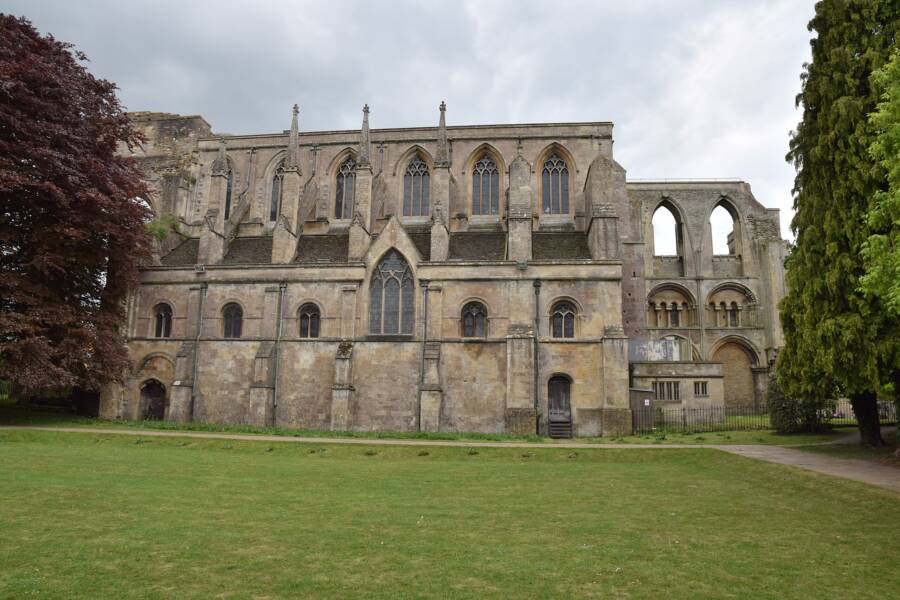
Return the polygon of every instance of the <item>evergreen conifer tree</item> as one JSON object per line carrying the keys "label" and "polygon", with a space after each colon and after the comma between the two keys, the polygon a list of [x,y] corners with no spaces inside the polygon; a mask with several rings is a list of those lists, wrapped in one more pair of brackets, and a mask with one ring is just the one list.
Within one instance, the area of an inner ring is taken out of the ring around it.
{"label": "evergreen conifer tree", "polygon": [[882,445],[876,395],[896,373],[897,318],[888,313],[880,296],[864,292],[859,282],[864,273],[862,250],[871,232],[867,215],[877,194],[887,189],[885,169],[872,158],[869,149],[875,137],[875,128],[868,118],[878,104],[879,94],[873,83],[873,73],[888,62],[900,25],[900,0],[822,0],[808,26],[814,34],[811,63],[804,66],[798,104],[803,107],[803,117],[792,137],[787,157],[795,166],[794,206],[796,213],[791,225],[797,241],[787,263],[788,294],[780,305],[786,344],[778,359],[779,380],[788,395],[811,402],[824,398],[849,397],[860,426],[862,444]]}

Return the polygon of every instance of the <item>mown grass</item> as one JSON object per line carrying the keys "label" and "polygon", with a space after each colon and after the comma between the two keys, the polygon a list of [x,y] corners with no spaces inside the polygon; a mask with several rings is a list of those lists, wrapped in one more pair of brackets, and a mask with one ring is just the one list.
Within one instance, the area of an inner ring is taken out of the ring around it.
{"label": "mown grass", "polygon": [[898,545],[872,542],[897,538],[900,503],[893,492],[708,450],[593,450],[325,445],[163,438],[14,430],[0,432],[0,597],[85,598],[691,598],[856,599],[892,597],[898,588]]}
{"label": "mown grass", "polygon": [[[416,432],[335,431],[276,427],[264,427],[195,422],[191,423],[176,423],[164,421],[138,421],[110,420],[82,417],[63,411],[10,404],[0,405],[0,425],[33,425],[44,426],[121,428],[169,431],[187,431],[273,435],[297,437],[378,439],[401,439],[528,442],[554,444],[560,441],[535,435],[464,432]],[[694,433],[662,432],[651,434],[614,437],[592,437],[578,438],[574,441],[594,443],[663,444],[772,444],[786,445],[818,443],[835,439],[840,431],[848,430],[826,430],[822,433],[782,435],[770,430]]]}

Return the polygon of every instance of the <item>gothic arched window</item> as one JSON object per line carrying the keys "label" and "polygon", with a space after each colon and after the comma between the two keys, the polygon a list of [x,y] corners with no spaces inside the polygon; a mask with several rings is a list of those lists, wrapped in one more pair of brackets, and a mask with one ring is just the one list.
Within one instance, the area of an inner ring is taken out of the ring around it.
{"label": "gothic arched window", "polygon": [[414,289],[412,273],[408,264],[399,252],[392,249],[381,260],[373,273],[370,286],[370,333],[380,335],[412,334],[414,314]]}
{"label": "gothic arched window", "polygon": [[551,318],[551,335],[555,338],[570,338],[574,337],[574,326],[576,310],[573,304],[567,301],[561,301],[554,305]]}
{"label": "gothic arched window", "polygon": [[270,206],[269,222],[275,222],[278,218],[280,208],[282,192],[284,171],[283,162],[275,171],[272,180]]}
{"label": "gothic arched window", "polygon": [[429,216],[430,175],[426,164],[418,154],[407,166],[404,177],[403,216]]}
{"label": "gothic arched window", "polygon": [[462,310],[462,327],[463,337],[486,337],[486,310],[483,304],[479,302],[474,301],[466,304]]}
{"label": "gothic arched window", "polygon": [[228,303],[223,309],[223,338],[240,338],[242,331],[242,320],[243,312],[241,306],[235,303]]}
{"label": "gothic arched window", "polygon": [[162,303],[154,307],[155,323],[155,337],[160,338],[168,338],[171,336],[172,318],[172,309],[168,304]]}
{"label": "gothic arched window", "polygon": [[355,181],[355,173],[356,163],[352,156],[348,156],[346,160],[342,163],[337,173],[335,191],[335,219],[348,219],[352,218],[354,203]]}
{"label": "gothic arched window", "polygon": [[318,338],[320,326],[320,312],[317,306],[311,303],[306,303],[299,310],[300,338]]}
{"label": "gothic arched window", "polygon": [[542,197],[543,213],[548,214],[569,214],[569,174],[567,166],[564,160],[554,153],[544,163],[542,174]]}
{"label": "gothic arched window", "polygon": [[487,152],[474,164],[472,179],[473,186],[472,203],[472,213],[476,215],[499,214],[499,171],[494,161]]}
{"label": "gothic arched window", "polygon": [[233,171],[229,166],[227,174],[226,193],[224,211],[224,219],[226,220],[229,218],[231,209],[233,188]]}

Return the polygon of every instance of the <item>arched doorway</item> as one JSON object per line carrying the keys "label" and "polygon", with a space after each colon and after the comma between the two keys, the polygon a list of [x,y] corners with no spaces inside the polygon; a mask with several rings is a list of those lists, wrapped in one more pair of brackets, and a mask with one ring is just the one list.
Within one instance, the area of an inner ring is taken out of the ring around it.
{"label": "arched doorway", "polygon": [[557,375],[550,378],[548,386],[549,430],[550,437],[557,438],[568,438],[572,437],[571,393],[571,381],[567,376]]}
{"label": "arched doorway", "polygon": [[141,417],[145,420],[164,420],[167,406],[166,389],[158,380],[149,380],[142,385],[141,392]]}
{"label": "arched doorway", "polygon": [[754,405],[755,400],[753,374],[751,369],[756,363],[749,350],[738,342],[727,342],[718,348],[712,356],[712,361],[722,363],[724,380],[724,402],[726,407],[749,407]]}

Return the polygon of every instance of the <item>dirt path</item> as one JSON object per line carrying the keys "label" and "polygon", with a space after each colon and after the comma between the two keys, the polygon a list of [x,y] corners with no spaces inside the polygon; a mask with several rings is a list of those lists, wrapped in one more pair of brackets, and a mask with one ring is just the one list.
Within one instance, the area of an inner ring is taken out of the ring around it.
{"label": "dirt path", "polygon": [[[840,477],[900,492],[900,469],[870,461],[831,457],[774,445],[661,444],[600,444],[569,442],[546,443],[434,440],[295,437],[268,435],[192,432],[186,431],[164,431],[77,427],[0,426],[0,430],[24,429],[56,432],[110,434],[150,437],[180,437],[217,439],[243,441],[262,441],[292,443],[368,445],[521,448],[609,449],[713,449],[749,458],[791,466],[831,476]],[[855,443],[858,435],[854,432],[829,443]],[[884,428],[883,435],[893,435],[892,428]]]}

